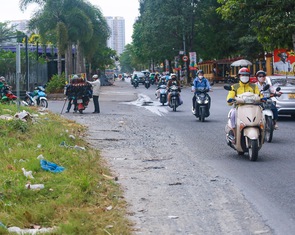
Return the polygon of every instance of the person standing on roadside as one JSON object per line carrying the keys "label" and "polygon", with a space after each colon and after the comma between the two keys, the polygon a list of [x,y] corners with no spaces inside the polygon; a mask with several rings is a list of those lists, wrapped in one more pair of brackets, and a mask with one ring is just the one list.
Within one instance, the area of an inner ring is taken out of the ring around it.
{"label": "person standing on roadside", "polygon": [[97,74],[93,75],[92,77],[94,81],[90,82],[92,81],[87,81],[88,83],[92,85],[93,91],[92,95],[93,95],[94,108],[94,112],[92,113],[100,113],[99,99],[101,83],[99,78]]}

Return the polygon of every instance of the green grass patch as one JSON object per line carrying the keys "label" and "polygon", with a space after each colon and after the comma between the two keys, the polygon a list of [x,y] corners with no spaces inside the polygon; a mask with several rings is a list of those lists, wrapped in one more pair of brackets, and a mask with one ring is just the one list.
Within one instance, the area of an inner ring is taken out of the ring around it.
{"label": "green grass patch", "polygon": [[[87,129],[83,126],[52,113],[44,115],[39,115],[36,109],[24,108],[34,116],[32,120],[24,121],[17,119],[8,120],[0,119],[0,147],[1,151],[0,164],[0,222],[7,227],[31,228],[35,225],[48,228],[52,227],[56,228],[53,234],[131,234],[131,223],[126,218],[126,203],[123,198],[119,185],[113,180],[103,175],[111,175],[107,165],[100,156],[99,150],[91,148],[83,138]],[[38,158],[41,154],[47,160],[65,168],[64,172],[54,173],[42,169]],[[16,106],[0,104],[0,116],[14,115],[18,110]],[[24,185],[29,184],[44,184],[44,188],[37,190],[27,189]],[[26,178],[22,171],[22,167],[27,171],[32,171],[33,179]],[[8,234],[7,230],[0,226],[0,234]],[[73,148],[74,145],[85,147],[85,151]],[[60,146],[63,141],[68,146]]]}

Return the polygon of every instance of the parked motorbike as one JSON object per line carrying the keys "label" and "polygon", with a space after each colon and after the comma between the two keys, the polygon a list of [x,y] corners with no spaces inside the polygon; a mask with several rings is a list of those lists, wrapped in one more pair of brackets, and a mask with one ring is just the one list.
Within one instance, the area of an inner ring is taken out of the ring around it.
{"label": "parked motorbike", "polygon": [[160,96],[159,94],[159,98],[160,104],[161,102],[163,106],[167,101],[167,89],[166,85],[162,84],[164,85],[160,85],[159,90]]}
{"label": "parked motorbike", "polygon": [[205,89],[205,88],[203,89],[197,89],[196,91],[195,98],[196,96],[195,109],[195,113],[193,113],[200,121],[204,122],[205,118],[210,116],[210,97],[207,92],[209,92],[209,89]]}
{"label": "parked motorbike", "polygon": [[169,89],[169,93],[171,94],[170,99],[170,103],[168,104],[170,108],[172,108],[175,113],[177,107],[182,103],[180,103],[179,92],[179,87],[177,85],[173,84]]}
{"label": "parked motorbike", "polygon": [[44,108],[48,108],[48,102],[46,96],[47,96],[45,92],[45,87],[43,86],[37,86],[33,92],[26,92],[26,95],[22,103],[27,106],[39,106]]}
{"label": "parked motorbike", "polygon": [[78,111],[81,115],[83,112],[87,107],[89,103],[90,99],[88,95],[84,95],[83,94],[79,95],[73,99],[74,109],[74,111]]}
{"label": "parked motorbike", "polygon": [[17,98],[17,96],[12,93],[11,88],[10,86],[4,86],[1,91],[1,95],[0,93],[1,98],[1,102],[6,103],[14,103]]}
{"label": "parked motorbike", "polygon": [[[258,158],[258,153],[262,146],[264,142],[264,137],[265,133],[263,113],[260,104],[261,104],[261,100],[259,96],[250,92],[246,92],[234,98],[234,104],[236,107],[236,128],[232,128],[230,119],[232,110],[231,109],[228,115],[228,121],[225,127],[226,137],[226,141],[229,146],[237,151],[239,155],[243,155],[244,153],[248,152],[250,162],[251,161],[256,161]],[[231,86],[223,86],[227,90],[231,90]]]}
{"label": "parked motorbike", "polygon": [[[273,104],[275,107],[275,102],[270,98],[273,96],[278,96],[275,94],[270,94],[268,91],[266,94],[265,90],[263,93],[265,98],[267,98],[267,100],[261,104],[261,105],[263,109],[263,115],[265,123],[265,141],[269,142],[269,144],[272,140],[273,136],[273,132],[275,128],[274,116],[272,110]],[[276,90],[278,93],[281,89],[282,88],[278,87],[277,86]]]}
{"label": "parked motorbike", "polygon": [[75,113],[77,110],[81,115],[88,106],[89,102],[92,97],[92,86],[88,83],[81,82],[79,83],[74,85],[73,92],[73,99],[74,109]]}

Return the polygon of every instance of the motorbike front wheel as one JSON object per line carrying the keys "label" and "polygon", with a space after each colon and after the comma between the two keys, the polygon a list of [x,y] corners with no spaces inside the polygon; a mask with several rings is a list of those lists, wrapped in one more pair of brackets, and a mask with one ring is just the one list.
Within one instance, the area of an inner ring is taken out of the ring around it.
{"label": "motorbike front wheel", "polygon": [[199,111],[199,113],[200,121],[203,122],[205,121],[205,114],[206,110],[205,112],[205,107],[201,107]]}
{"label": "motorbike front wheel", "polygon": [[265,116],[265,140],[270,143],[272,140],[273,136],[274,126],[273,119],[269,116]]}
{"label": "motorbike front wheel", "polygon": [[172,99],[172,107],[174,112],[176,112],[177,104],[176,105],[176,100],[174,99]]}
{"label": "motorbike front wheel", "polygon": [[259,152],[258,144],[258,140],[256,139],[249,139],[249,142],[250,146],[248,151],[249,155],[249,160],[252,161],[256,161],[258,158],[258,150]]}

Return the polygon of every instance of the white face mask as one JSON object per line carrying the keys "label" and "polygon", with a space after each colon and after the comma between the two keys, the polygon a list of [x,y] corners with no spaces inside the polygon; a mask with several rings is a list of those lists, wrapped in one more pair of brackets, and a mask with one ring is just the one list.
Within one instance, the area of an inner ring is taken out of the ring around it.
{"label": "white face mask", "polygon": [[265,77],[258,77],[258,81],[262,83],[265,82]]}
{"label": "white face mask", "polygon": [[201,75],[198,76],[199,79],[203,79],[203,76]]}
{"label": "white face mask", "polygon": [[248,83],[249,81],[249,76],[241,76],[240,79],[241,82],[244,83]]}

